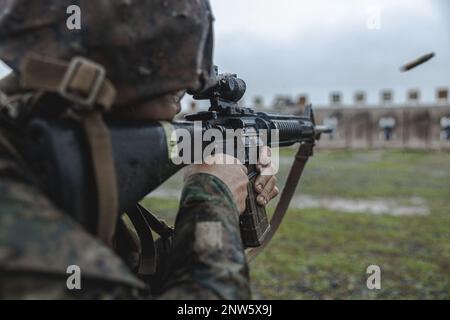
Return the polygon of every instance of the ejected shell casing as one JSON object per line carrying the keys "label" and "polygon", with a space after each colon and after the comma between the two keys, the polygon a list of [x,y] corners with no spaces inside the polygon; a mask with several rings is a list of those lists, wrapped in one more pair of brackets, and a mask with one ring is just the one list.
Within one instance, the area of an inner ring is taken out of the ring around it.
{"label": "ejected shell casing", "polygon": [[411,70],[416,67],[428,61],[434,57],[435,57],[435,53],[429,53],[405,65],[400,68],[401,71],[404,72]]}

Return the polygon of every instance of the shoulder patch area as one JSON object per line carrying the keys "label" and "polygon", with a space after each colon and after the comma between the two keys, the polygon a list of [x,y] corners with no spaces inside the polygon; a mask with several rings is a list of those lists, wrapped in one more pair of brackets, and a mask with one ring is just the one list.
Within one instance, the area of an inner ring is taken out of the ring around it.
{"label": "shoulder patch area", "polygon": [[204,252],[206,253],[211,252],[215,252],[223,248],[222,237],[222,222],[197,222],[195,229],[195,242],[194,246],[195,250],[199,253]]}

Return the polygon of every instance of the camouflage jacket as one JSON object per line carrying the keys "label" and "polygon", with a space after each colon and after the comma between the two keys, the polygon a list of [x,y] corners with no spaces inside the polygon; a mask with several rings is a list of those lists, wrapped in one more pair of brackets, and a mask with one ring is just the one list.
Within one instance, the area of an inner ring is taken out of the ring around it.
{"label": "camouflage jacket", "polygon": [[[185,299],[249,299],[250,295],[248,269],[238,226],[238,213],[230,191],[219,179],[207,174],[194,175],[186,181],[182,195],[176,225],[173,246],[163,272],[159,275],[163,289],[155,296],[149,294],[151,288],[132,273],[118,256],[51,203],[42,192],[29,182],[25,171],[0,147],[0,299],[132,299],[136,298]],[[68,278],[67,269],[70,265],[80,266],[81,274],[81,290],[68,290],[66,282]]]}

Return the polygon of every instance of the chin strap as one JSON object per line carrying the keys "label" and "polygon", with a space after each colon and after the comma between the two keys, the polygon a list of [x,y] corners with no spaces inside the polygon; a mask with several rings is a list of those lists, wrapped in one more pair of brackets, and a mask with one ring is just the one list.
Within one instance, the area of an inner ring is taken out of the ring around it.
{"label": "chin strap", "polygon": [[302,143],[300,146],[295,158],[294,162],[291,168],[281,195],[273,215],[270,221],[270,229],[261,246],[248,249],[246,251],[248,261],[251,261],[262,252],[269,243],[280,226],[287,211],[290,203],[295,192],[307,162],[313,151],[314,143]]}

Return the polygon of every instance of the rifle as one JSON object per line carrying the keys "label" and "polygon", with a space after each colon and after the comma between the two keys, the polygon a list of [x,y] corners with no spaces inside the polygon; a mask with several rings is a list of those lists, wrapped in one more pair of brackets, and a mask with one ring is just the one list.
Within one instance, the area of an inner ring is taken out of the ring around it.
{"label": "rifle", "polygon": [[[216,85],[206,91],[193,96],[198,100],[210,100],[211,104],[210,110],[186,116],[184,121],[165,122],[147,121],[126,121],[110,118],[105,120],[109,130],[118,186],[118,198],[120,213],[129,211],[142,199],[187,164],[173,162],[174,147],[178,141],[173,140],[173,133],[180,129],[187,130],[195,137],[196,124],[201,123],[200,130],[216,129],[223,134],[223,142],[227,142],[226,131],[241,129],[244,147],[248,149],[261,147],[259,138],[263,131],[267,132],[267,146],[285,147],[300,143],[301,151],[297,157],[303,162],[300,174],[307,159],[311,154],[316,141],[322,133],[330,131],[325,127],[316,126],[311,106],[307,107],[304,116],[293,116],[261,112],[238,106],[238,102],[243,96],[246,90],[245,82],[233,74],[217,75]],[[45,177],[45,191],[56,204],[82,224],[95,226],[96,198],[96,188],[86,140],[78,124],[71,119],[56,120],[36,118],[29,124],[29,135],[34,141],[35,147],[30,158],[37,172],[41,172]],[[253,184],[257,174],[255,166],[246,155],[244,163],[248,168],[249,179],[247,209],[240,219],[241,233],[245,248],[257,247],[264,244],[274,231],[268,220],[265,208],[257,204]],[[298,178],[291,179],[288,195],[282,195],[280,203],[285,212],[300,175],[297,171]],[[274,129],[278,134],[277,142],[271,133]]]}

